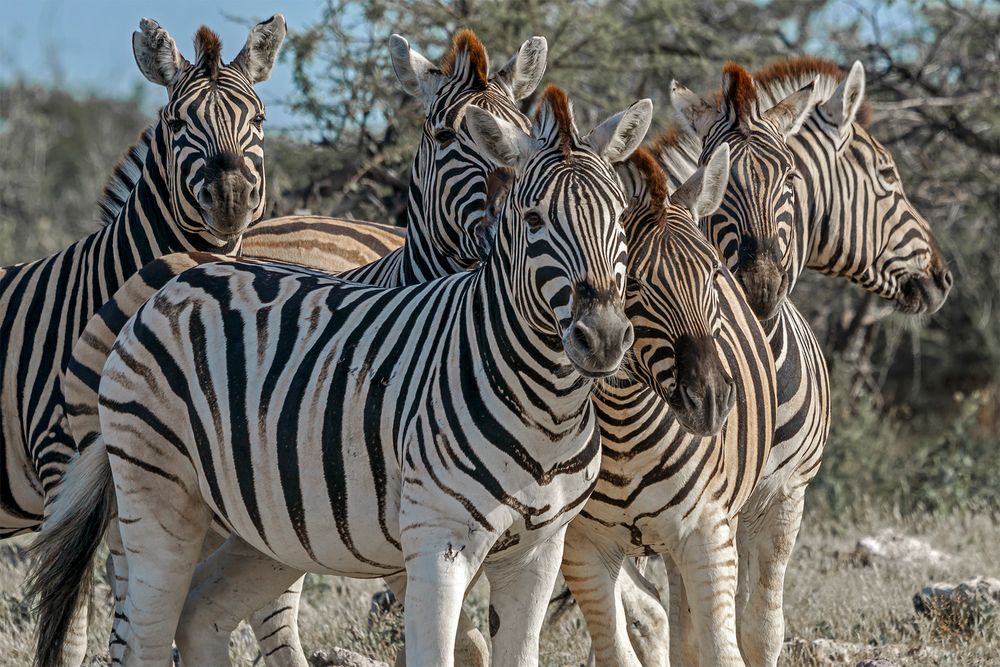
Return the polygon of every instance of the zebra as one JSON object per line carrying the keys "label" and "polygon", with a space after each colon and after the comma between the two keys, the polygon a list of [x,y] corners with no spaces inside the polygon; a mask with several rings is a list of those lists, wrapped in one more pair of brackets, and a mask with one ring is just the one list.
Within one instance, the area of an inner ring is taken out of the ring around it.
{"label": "zebra", "polygon": [[[658,553],[668,554],[681,566],[693,611],[699,618],[702,664],[733,665],[739,658],[735,626],[736,564],[734,520],[764,470],[775,422],[775,370],[764,333],[733,278],[696,226],[698,219],[716,209],[727,186],[729,149],[724,145],[668,199],[666,178],[650,154],[640,149],[619,169],[627,194],[637,203],[626,225],[630,279],[650,282],[652,288],[629,293],[627,311],[640,337],[650,322],[674,313],[671,330],[655,332],[654,339],[675,342],[671,351],[653,350],[662,368],[646,360],[637,345],[638,365],[674,375],[675,390],[663,393],[664,379],[635,372],[635,380],[606,383],[595,392],[594,401],[602,436],[602,467],[594,493],[567,531],[562,572],[587,621],[598,665],[639,666],[629,634],[657,635],[665,626],[633,611],[642,605],[642,595],[624,596],[634,623],[626,624],[621,589],[629,585],[626,560]],[[719,397],[730,391],[731,414],[710,408],[711,391],[691,390],[697,380],[708,383],[721,376],[723,383],[716,385]],[[642,664],[661,664],[667,656],[650,649],[642,654]],[[636,301],[638,294],[679,294],[673,304],[663,299]],[[715,412],[714,419],[690,419],[693,406],[707,416]]]}
{"label": "zebra", "polygon": [[[523,43],[518,52],[490,76],[487,52],[471,30],[458,32],[440,66],[435,68],[400,35],[390,37],[390,53],[395,73],[408,92],[420,98],[428,112],[411,172],[406,243],[403,247],[399,227],[311,216],[292,216],[262,221],[243,237],[243,255],[292,262],[334,272],[379,260],[343,276],[352,280],[387,287],[414,284],[471,268],[480,262],[491,239],[495,218],[486,219],[484,207],[499,171],[482,155],[462,120],[466,106],[474,104],[526,130],[531,122],[518,110],[518,101],[531,95],[544,73],[547,48],[545,37],[533,37]],[[219,258],[203,253],[195,255],[172,254],[148,265],[100,310],[80,336],[66,373],[70,429],[78,443],[85,447],[99,432],[96,406],[100,371],[122,325],[149,296],[184,269]],[[296,615],[301,581],[286,594],[254,616],[254,632],[261,639],[261,650],[268,664],[307,663],[298,641]],[[205,547],[208,552],[218,544],[210,537]],[[123,586],[118,588],[115,599],[124,598]]]}
{"label": "zebra", "polygon": [[[863,66],[856,62],[846,74],[830,62],[802,57],[777,63],[752,76],[740,67],[727,64],[721,110],[674,82],[672,93],[675,106],[691,123],[699,138],[693,140],[674,133],[658,141],[661,156],[676,182],[707,158],[715,142],[727,142],[738,156],[741,135],[746,149],[734,162],[730,188],[719,211],[705,220],[706,231],[742,283],[758,315],[763,317],[778,369],[778,426],[771,456],[754,496],[740,516],[737,537],[740,554],[740,645],[748,664],[776,665],[784,635],[782,604],[784,574],[800,526],[805,489],[818,471],[829,432],[829,380],[824,356],[809,325],[785,298],[806,267],[841,276],[895,302],[902,312],[933,312],[941,306],[953,282],[929,226],[903,193],[890,155],[858,121],[865,116]],[[680,656],[685,614],[671,626],[671,651]],[[791,134],[767,127],[766,117],[777,113],[792,122]],[[802,101],[807,83],[812,89],[803,115]],[[760,138],[771,131],[770,148],[762,148]],[[761,265],[777,258],[775,271],[762,270]]]}
{"label": "zebra", "polygon": [[[59,587],[81,588],[80,570],[68,571],[67,555],[80,565],[82,550],[63,551],[62,539],[81,540],[88,559],[107,519],[113,483],[128,557],[128,596],[117,625],[127,625],[136,661],[165,662],[178,618],[177,639],[184,659],[196,664],[224,664],[228,654],[228,620],[242,618],[308,569],[361,576],[407,575],[406,649],[410,664],[450,665],[462,598],[480,566],[496,584],[490,604],[495,665],[536,663],[538,634],[560,559],[564,527],[591,493],[599,465],[599,442],[589,399],[594,379],[614,373],[633,338],[623,307],[625,248],[619,218],[626,202],[610,163],[622,160],[641,142],[653,114],[650,101],[641,101],[580,136],[565,93],[551,86],[544,94],[533,134],[474,106],[466,109],[466,123],[490,158],[517,173],[493,250],[479,269],[406,288],[382,289],[350,284],[307,269],[247,262],[210,263],[184,272],[144,305],[123,329],[104,369],[100,392],[102,436],[74,464],[42,534],[37,581],[42,588],[42,628],[76,606],[47,607]],[[232,535],[206,564],[212,574],[184,601],[203,537],[213,514]],[[207,412],[138,395],[127,374],[145,363],[152,393],[196,391]],[[160,433],[167,449],[144,448],[137,433],[121,438],[117,427]],[[238,372],[235,383],[209,374]],[[144,345],[166,346],[148,358]],[[168,505],[182,511],[171,518],[162,515]],[[317,533],[315,520],[336,528]],[[157,404],[157,417],[142,407]],[[116,391],[133,386],[127,399]]]}
{"label": "zebra", "polygon": [[[117,166],[99,207],[104,227],[65,250],[41,260],[0,268],[0,389],[0,538],[38,529],[45,512],[45,497],[53,490],[74,447],[65,419],[63,372],[77,336],[92,315],[128,277],[154,258],[171,252],[205,250],[233,254],[239,250],[239,235],[263,215],[265,186],[263,142],[264,107],[253,87],[268,78],[286,31],[284,18],[277,14],[253,27],[242,50],[230,64],[221,64],[219,38],[205,26],[195,36],[196,59],[193,64],[180,55],[171,36],[153,20],[143,19],[132,40],[136,63],[146,79],[167,89],[168,101],[160,113],[160,123],[148,129]],[[69,665],[83,660],[86,639],[82,631],[73,640]]]}

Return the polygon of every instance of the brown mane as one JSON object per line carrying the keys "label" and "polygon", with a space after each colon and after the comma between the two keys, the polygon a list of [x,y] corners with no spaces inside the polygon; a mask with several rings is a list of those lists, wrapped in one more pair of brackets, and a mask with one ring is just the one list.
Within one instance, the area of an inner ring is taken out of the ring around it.
{"label": "brown mane", "polygon": [[468,29],[463,29],[454,36],[451,49],[442,59],[440,68],[443,73],[450,76],[453,72],[455,62],[463,52],[468,59],[471,71],[475,77],[477,83],[483,86],[488,85],[488,58],[485,48],[474,32]]}
{"label": "brown mane", "polygon": [[549,84],[545,89],[536,116],[536,124],[539,121],[542,109],[547,105],[551,110],[558,130],[560,148],[567,159],[569,159],[575,134],[573,117],[569,99],[565,91],[553,84]]}
{"label": "brown mane", "polygon": [[666,175],[650,151],[640,146],[633,153],[628,160],[642,175],[648,187],[650,204],[661,209],[667,199],[668,188]]}
{"label": "brown mane", "polygon": [[757,90],[753,79],[747,70],[731,60],[724,65],[723,71],[724,75],[728,75],[729,81],[729,87],[724,92],[725,98],[740,117],[749,113],[758,99]]}
{"label": "brown mane", "polygon": [[664,131],[649,142],[649,151],[654,155],[658,155],[666,150],[678,146],[681,135],[681,129],[676,125],[672,123]]}
{"label": "brown mane", "polygon": [[[781,60],[771,63],[753,73],[753,77],[761,86],[768,87],[778,81],[811,78],[817,76],[827,76],[839,82],[846,77],[847,73],[836,64],[831,61],[811,56],[802,56]],[[867,98],[862,102],[855,120],[863,126],[867,126],[871,118],[871,108]]]}
{"label": "brown mane", "polygon": [[214,79],[218,77],[219,68],[221,64],[221,41],[218,35],[206,26],[201,26],[198,30],[195,36],[195,44],[196,56],[198,64],[206,68],[210,78]]}

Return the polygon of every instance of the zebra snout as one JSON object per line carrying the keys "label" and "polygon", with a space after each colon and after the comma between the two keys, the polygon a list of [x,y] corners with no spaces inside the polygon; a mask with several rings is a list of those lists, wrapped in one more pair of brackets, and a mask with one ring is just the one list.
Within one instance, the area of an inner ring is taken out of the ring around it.
{"label": "zebra snout", "polygon": [[586,312],[576,317],[567,329],[563,337],[564,348],[572,364],[583,374],[589,377],[598,377],[610,375],[617,371],[626,352],[632,345],[634,335],[631,323],[625,316],[621,308],[607,303],[600,303],[588,308]]}
{"label": "zebra snout", "polygon": [[670,402],[684,428],[695,435],[712,436],[721,430],[736,400],[734,379],[727,373],[718,354],[714,339],[708,336],[700,337],[683,336],[678,340],[675,350],[676,360],[676,388]]}
{"label": "zebra snout", "polygon": [[197,200],[210,231],[220,236],[230,236],[240,234],[245,231],[252,221],[253,216],[260,203],[260,194],[250,181],[239,171],[231,171],[227,170],[207,180],[197,194]]}

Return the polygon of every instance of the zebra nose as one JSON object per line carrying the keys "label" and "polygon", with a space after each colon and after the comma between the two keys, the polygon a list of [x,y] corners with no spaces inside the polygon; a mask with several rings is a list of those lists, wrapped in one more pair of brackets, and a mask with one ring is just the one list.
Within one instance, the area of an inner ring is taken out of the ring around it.
{"label": "zebra nose", "polygon": [[934,278],[939,287],[946,292],[950,290],[953,285],[953,275],[947,268],[943,268],[940,272],[935,273]]}
{"label": "zebra nose", "polygon": [[675,347],[677,384],[674,395],[670,402],[677,412],[677,416],[683,427],[692,434],[706,436],[713,435],[721,430],[736,402],[735,382],[722,365],[714,338],[684,336],[678,339]]}
{"label": "zebra nose", "polygon": [[566,332],[564,339],[564,348],[571,362],[586,375],[597,376],[609,375],[616,371],[626,351],[631,347],[634,337],[632,325],[620,309],[607,304],[600,304],[588,309],[586,313],[575,319]]}

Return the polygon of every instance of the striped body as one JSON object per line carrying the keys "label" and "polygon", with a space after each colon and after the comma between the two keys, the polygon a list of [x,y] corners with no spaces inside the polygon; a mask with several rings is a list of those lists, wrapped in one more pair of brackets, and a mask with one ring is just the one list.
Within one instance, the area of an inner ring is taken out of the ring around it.
{"label": "striped body", "polygon": [[[550,588],[558,568],[562,532],[593,486],[599,464],[588,376],[614,372],[624,350],[610,367],[600,335],[613,347],[632,344],[619,300],[624,284],[624,238],[617,220],[624,204],[609,161],[641,142],[652,111],[646,102],[608,120],[585,145],[577,134],[564,95],[547,91],[535,136],[529,137],[515,125],[472,106],[479,123],[495,128],[483,134],[498,164],[521,151],[519,182],[509,195],[513,218],[503,225],[495,249],[478,271],[393,290],[363,287],[294,267],[223,263],[201,265],[180,275],[143,306],[121,332],[100,384],[101,433],[106,444],[81,458],[110,454],[128,568],[128,594],[115,631],[136,664],[161,660],[173,634],[163,620],[177,617],[200,540],[213,516],[234,533],[210,563],[242,554],[246,544],[271,557],[266,586],[258,579],[225,582],[226,567],[210,578],[227,587],[248,586],[264,602],[307,569],[372,577],[407,571],[407,653],[425,664],[450,664],[461,599],[479,567],[511,583],[494,594],[496,664],[525,664],[534,654],[546,600],[536,592]],[[199,587],[176,633],[184,660],[216,664],[228,645],[193,639],[206,624],[195,620],[218,599]],[[74,524],[56,508],[51,531]],[[428,616],[437,620],[432,631],[420,630]],[[159,403],[155,416],[142,406]]]}
{"label": "striped body", "polygon": [[[311,216],[291,216],[263,221],[245,234],[242,255],[309,266],[331,273],[356,269],[345,276],[353,280],[386,287],[418,283],[477,265],[484,250],[472,234],[493,232],[483,223],[493,167],[481,154],[461,120],[463,108],[472,103],[525,129],[531,124],[518,109],[517,98],[531,93],[545,68],[545,39],[535,37],[525,43],[516,57],[488,79],[484,79],[485,49],[470,32],[457,34],[443,70],[428,75],[437,82],[411,172],[408,202],[408,228]],[[150,264],[124,286],[88,325],[75,350],[69,369],[70,426],[77,442],[87,444],[98,434],[97,394],[101,371],[120,328],[147,298],[188,267],[222,258],[207,254],[177,255]],[[305,665],[305,657],[299,647],[295,614],[299,596],[293,589],[255,615],[254,629],[268,664],[285,665],[289,659]],[[398,73],[422,56],[406,48],[405,53],[393,53]],[[124,578],[120,576],[115,598],[121,603],[125,594]],[[122,558],[120,545],[112,539],[112,553]],[[124,560],[116,558],[119,570],[124,571]],[[444,136],[452,129],[454,137]]]}
{"label": "striped body", "polygon": [[[201,250],[236,252],[239,242],[208,230],[191,191],[174,186],[180,178],[200,183],[217,146],[210,142],[223,125],[242,155],[242,168],[259,194],[264,190],[262,131],[248,121],[262,109],[249,80],[234,68],[224,67],[213,87],[199,67],[192,67],[174,86],[172,102],[162,113],[183,113],[194,119],[202,113],[217,113],[200,135],[187,138],[175,136],[163,121],[147,132],[121,164],[107,196],[122,200],[110,203],[118,213],[104,228],[47,259],[0,269],[0,340],[4,341],[0,366],[0,457],[0,536],[36,529],[41,521],[45,493],[56,483],[66,460],[75,448],[65,422],[63,372],[77,337],[89,319],[127,278],[152,259],[171,252]],[[137,181],[125,196],[116,188],[131,175]],[[259,217],[263,198],[259,195],[252,217]]]}
{"label": "striped body", "polygon": [[[936,310],[952,283],[927,224],[912,208],[898,184],[889,154],[854,120],[863,105],[863,71],[857,63],[848,77],[827,62],[806,58],[776,64],[749,77],[736,66],[727,66],[728,78],[722,94],[722,109],[698,142],[676,136],[660,144],[661,155],[677,181],[698,164],[690,158],[700,152],[703,161],[716,142],[728,142],[735,152],[754,152],[755,158],[734,159],[736,180],[742,166],[746,188],[732,191],[718,213],[707,220],[707,232],[739,277],[763,317],[778,370],[778,422],[773,449],[760,484],[740,518],[740,642],[744,658],[751,665],[776,665],[785,633],[781,608],[784,574],[801,522],[805,489],[818,472],[829,431],[829,379],[822,351],[809,325],[785,298],[806,266],[845,277],[897,303],[903,311]],[[745,249],[765,249],[769,237],[774,239],[776,276],[762,278],[753,258],[744,256]],[[680,107],[698,130],[700,110],[682,100]],[[803,86],[809,85],[809,105],[802,106]]]}

